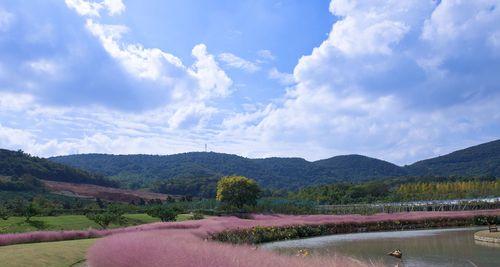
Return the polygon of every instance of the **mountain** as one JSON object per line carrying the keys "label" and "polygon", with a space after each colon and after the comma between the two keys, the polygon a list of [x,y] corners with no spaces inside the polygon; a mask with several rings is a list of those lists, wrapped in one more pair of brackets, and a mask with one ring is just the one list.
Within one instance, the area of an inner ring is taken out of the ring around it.
{"label": "mountain", "polygon": [[[311,162],[301,158],[274,158],[251,159],[235,155],[210,152],[196,152],[168,155],[131,155],[83,154],[53,157],[48,159],[34,157],[20,151],[11,151],[0,148],[0,182],[5,181],[28,174],[37,179],[77,183],[84,183],[108,186],[117,186],[118,182],[131,188],[141,188],[148,187],[158,192],[179,195],[214,196],[216,182],[221,176],[237,174],[253,178],[259,182],[263,188],[293,190],[307,186],[340,182],[357,182],[394,177],[413,177],[415,181],[423,177],[476,176],[487,176],[500,177],[500,139],[461,150],[442,156],[417,162],[407,166],[401,167],[386,161],[359,155],[344,155]],[[18,182],[7,185],[12,188],[23,187],[23,183]],[[28,184],[32,184],[28,178],[24,177]]]}
{"label": "mountain", "polygon": [[328,169],[333,171],[332,175],[349,178],[360,177],[363,179],[367,179],[383,177],[389,177],[404,176],[409,173],[403,168],[389,162],[381,160],[360,155],[343,155],[313,162],[317,165],[327,167]]}
{"label": "mountain", "polygon": [[417,176],[425,176],[429,175],[440,176],[489,176],[500,177],[500,140],[496,140],[489,142],[474,146],[464,149],[456,151],[446,155],[430,159],[419,161],[406,167],[407,171],[412,175]]}
{"label": "mountain", "polygon": [[407,166],[401,167],[386,161],[359,155],[344,155],[311,162],[301,158],[277,158],[251,159],[235,155],[210,152],[194,152],[170,155],[120,155],[98,154],[84,154],[54,157],[48,160],[68,165],[116,179],[134,188],[149,186],[161,192],[172,194],[205,194],[212,195],[215,189],[215,184],[218,178],[224,175],[238,174],[253,178],[266,188],[294,190],[306,186],[344,181],[355,182],[392,177],[455,176],[491,176],[500,177],[500,140],[497,140],[461,150],[442,156],[417,162]]}
{"label": "mountain", "polygon": [[106,179],[103,175],[95,174],[58,163],[42,158],[31,156],[21,151],[12,151],[4,149],[0,149],[0,176],[3,177],[3,183],[7,186],[14,186],[20,183],[23,180],[25,185],[28,180],[30,184],[33,184],[35,179],[67,182],[93,184],[107,186],[117,186],[117,182]]}
{"label": "mountain", "polygon": [[[359,181],[394,176],[406,175],[406,171],[401,167],[385,161],[358,155],[339,156],[324,160],[312,162],[307,161],[301,158],[279,158],[251,159],[228,154],[209,152],[193,152],[163,156],[153,155],[118,155],[96,154],[84,154],[54,157],[49,160],[98,173],[124,181],[146,183],[159,180],[168,181],[168,187],[187,183],[181,181],[189,179],[191,186],[199,188],[204,185],[195,185],[198,178],[214,184],[219,176],[236,174],[254,178],[264,187],[275,188],[295,189],[314,184],[321,184],[342,181]],[[177,191],[161,190],[173,194],[181,194],[182,192]]]}

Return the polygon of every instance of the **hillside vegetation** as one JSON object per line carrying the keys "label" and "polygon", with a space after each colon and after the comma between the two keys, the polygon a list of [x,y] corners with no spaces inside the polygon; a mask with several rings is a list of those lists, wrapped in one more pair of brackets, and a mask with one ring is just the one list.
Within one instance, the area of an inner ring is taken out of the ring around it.
{"label": "hillside vegetation", "polygon": [[36,187],[40,185],[35,179],[58,181],[67,182],[93,184],[107,186],[117,186],[117,183],[106,178],[102,175],[92,173],[48,160],[43,158],[35,157],[21,151],[13,151],[0,149],[0,176],[4,176],[0,181],[0,189],[7,190],[24,189],[31,190],[32,184]]}
{"label": "hillside vegetation", "polygon": [[[300,158],[282,158],[250,159],[234,155],[210,152],[194,152],[166,156],[146,155],[122,155],[88,154],[75,155],[49,158],[50,160],[86,170],[103,174],[126,182],[133,187],[139,184],[159,180],[165,183],[156,182],[155,186],[165,193],[176,194],[192,194],[204,189],[206,194],[212,193],[216,182],[221,176],[235,174],[253,178],[263,187],[276,189],[283,188],[291,190],[314,184],[321,184],[342,181],[357,181],[402,175],[406,173],[404,169],[388,162],[376,159],[358,155],[340,156],[320,161],[310,162]],[[189,180],[189,185],[185,184]]]}
{"label": "hillside vegetation", "polygon": [[407,167],[408,171],[415,176],[420,175],[426,175],[449,176],[453,175],[468,176],[491,176],[500,177],[500,140],[493,141],[453,152],[449,154],[442,156],[417,162]]}
{"label": "hillside vegetation", "polygon": [[360,182],[383,179],[393,177],[448,177],[452,176],[471,177],[483,176],[500,177],[500,140],[498,140],[451,153],[447,155],[418,162],[408,166],[398,166],[389,162],[360,155],[346,155],[310,162],[301,158],[279,158],[251,159],[235,155],[210,152],[195,152],[161,156],[162,155],[120,155],[98,154],[84,154],[54,157],[49,160],[111,177],[132,188],[149,187],[156,191],[170,194],[208,196],[214,196],[216,182],[221,176],[237,174],[255,179],[264,188],[278,190],[296,190],[307,186],[345,182]]}

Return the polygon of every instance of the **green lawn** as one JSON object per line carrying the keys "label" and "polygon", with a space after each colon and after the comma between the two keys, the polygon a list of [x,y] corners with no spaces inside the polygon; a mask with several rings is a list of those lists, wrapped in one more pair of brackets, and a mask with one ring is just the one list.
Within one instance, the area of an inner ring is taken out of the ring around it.
{"label": "green lawn", "polygon": [[[37,243],[12,245],[8,246],[0,246],[0,266],[12,267],[29,266],[79,266],[78,264],[72,265],[84,260],[87,249],[94,243],[96,239],[82,239],[77,240]],[[84,215],[61,215],[63,216],[34,217],[32,220],[39,223],[28,223],[24,222],[24,218],[18,217],[12,217],[7,220],[0,220],[0,233],[15,232],[22,232],[40,230],[67,230],[86,229],[90,227],[99,228],[96,224],[89,220]],[[129,220],[129,225],[156,222],[159,220],[146,214],[129,214],[125,215]],[[180,214],[177,218],[178,221],[189,220],[193,216],[189,214]],[[36,229],[37,224],[43,224],[44,229]]]}
{"label": "green lawn", "polygon": [[[24,232],[42,230],[81,230],[91,228],[100,228],[97,224],[87,218],[83,215],[62,215],[60,216],[53,216],[33,217],[29,223],[25,221],[23,217],[11,217],[7,220],[0,219],[0,234],[5,233]],[[126,214],[125,216],[128,220],[127,225],[136,225],[154,222],[159,220],[146,214]],[[121,227],[118,225],[111,225],[111,227]]]}
{"label": "green lawn", "polygon": [[177,214],[176,221],[182,221],[191,220],[193,216],[191,215],[193,214],[179,214],[178,216]]}
{"label": "green lawn", "polygon": [[96,239],[83,239],[81,240],[76,240],[40,243],[24,244],[15,245],[0,247],[0,265],[6,267],[43,266],[56,266],[67,267],[84,260],[87,249],[94,243]]}
{"label": "green lawn", "polygon": [[[0,234],[5,233],[25,232],[43,230],[82,230],[90,228],[100,229],[98,225],[92,221],[88,219],[83,215],[63,215],[59,216],[53,216],[33,217],[29,223],[25,221],[23,217],[11,217],[7,220],[0,219]],[[159,220],[146,214],[126,214],[125,216],[128,222],[125,226],[137,225],[155,222],[158,222]],[[192,219],[192,214],[179,214],[177,217],[177,221],[182,221]],[[109,228],[124,227],[119,225],[111,225]]]}

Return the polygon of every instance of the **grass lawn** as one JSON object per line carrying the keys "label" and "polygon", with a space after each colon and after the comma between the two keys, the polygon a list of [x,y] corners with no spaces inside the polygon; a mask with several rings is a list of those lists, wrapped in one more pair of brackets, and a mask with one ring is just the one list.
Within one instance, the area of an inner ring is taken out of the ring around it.
{"label": "grass lawn", "polygon": [[176,221],[182,221],[191,220],[193,216],[191,215],[193,214],[179,214],[178,216],[177,214]]}
{"label": "grass lawn", "polygon": [[[8,246],[0,246],[0,266],[10,266],[14,267],[23,266],[79,266],[78,263],[84,259],[87,249],[94,243],[96,239],[82,239],[76,240],[12,245]],[[0,220],[0,233],[15,232],[22,232],[40,230],[57,230],[86,229],[90,227],[99,228],[96,224],[82,215],[64,215],[60,216],[34,217],[31,223],[26,223],[22,217],[12,217],[7,220]],[[158,221],[158,219],[145,214],[127,214],[129,225],[144,224]],[[192,214],[179,214],[176,221],[182,221],[191,219]],[[38,228],[41,224],[44,228],[42,229]]]}
{"label": "grass lawn", "polygon": [[65,267],[70,266],[84,259],[87,249],[94,243],[96,239],[84,239],[82,240],[76,240],[40,243],[24,244],[15,245],[0,247],[0,265],[6,267],[43,266]]}
{"label": "grass lawn", "polygon": [[[0,219],[0,234],[7,233],[25,232],[43,230],[82,230],[90,228],[100,229],[100,227],[95,223],[87,218],[83,215],[63,215],[59,216],[51,216],[33,217],[30,222],[25,222],[24,217],[11,217],[7,220]],[[146,214],[126,214],[125,216],[128,220],[127,226],[145,224],[159,221],[159,219],[150,216]],[[177,221],[182,221],[192,219],[192,214],[179,214],[177,217]],[[123,227],[123,226],[111,224],[110,228]]]}
{"label": "grass lawn", "polygon": [[[100,227],[95,223],[88,219],[83,215],[62,215],[60,216],[53,216],[33,217],[29,223],[25,221],[23,217],[11,217],[7,220],[0,220],[0,234],[5,233],[24,232],[42,230],[81,230],[90,228],[94,228],[98,229]],[[156,218],[154,218],[146,214],[126,214],[125,216],[128,220],[127,226],[130,225],[136,225],[160,221]],[[121,227],[118,225],[111,225],[111,227]]]}

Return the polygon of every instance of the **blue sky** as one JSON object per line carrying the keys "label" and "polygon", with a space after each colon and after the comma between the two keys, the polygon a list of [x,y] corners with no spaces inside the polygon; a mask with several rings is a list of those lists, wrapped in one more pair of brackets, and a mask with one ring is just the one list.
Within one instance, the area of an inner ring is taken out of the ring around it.
{"label": "blue sky", "polygon": [[210,150],[252,157],[285,156],[314,160],[341,154],[362,154],[388,160],[402,165],[500,137],[500,0],[470,1],[378,1],[335,0],[331,1],[287,1],[271,0],[237,1],[222,0],[150,1],[116,0],[94,1],[77,0],[19,1],[0,1],[0,148],[21,149],[36,155],[45,156],[95,152],[128,154],[132,153],[165,154],[203,150],[206,143]]}

